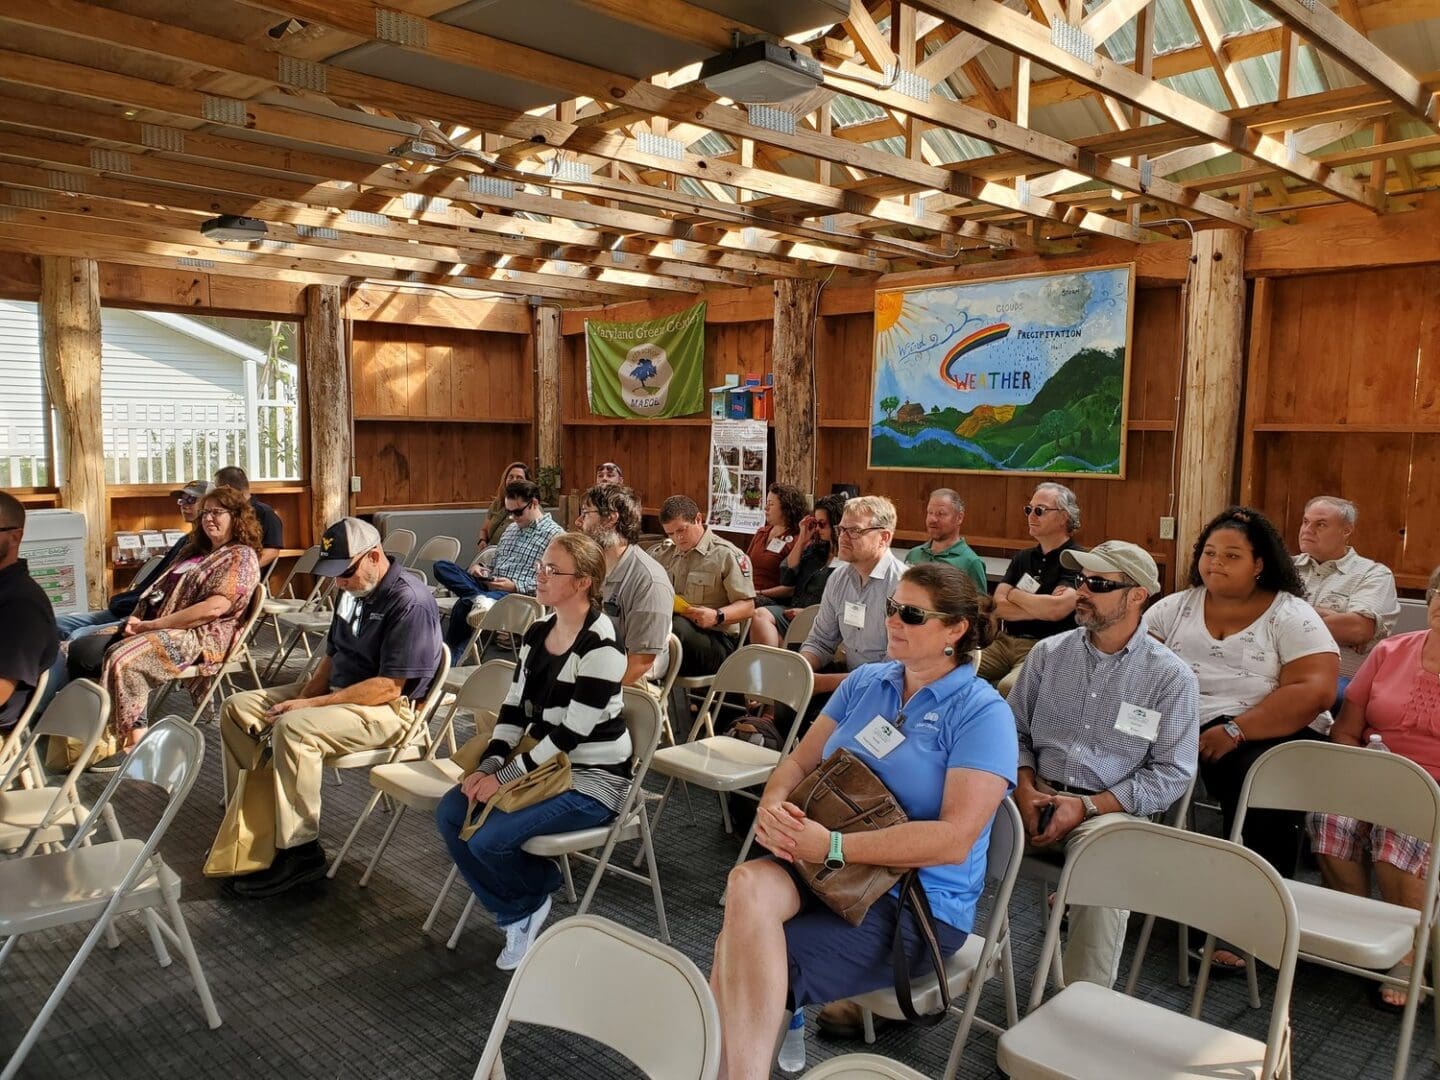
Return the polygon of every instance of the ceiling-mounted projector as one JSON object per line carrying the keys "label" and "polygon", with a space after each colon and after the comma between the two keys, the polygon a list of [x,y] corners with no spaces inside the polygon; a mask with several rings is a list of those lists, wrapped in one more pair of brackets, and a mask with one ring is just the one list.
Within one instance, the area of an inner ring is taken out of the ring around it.
{"label": "ceiling-mounted projector", "polygon": [[235,215],[223,215],[201,222],[200,231],[205,238],[217,241],[253,241],[263,238],[268,232],[265,222],[258,219]]}
{"label": "ceiling-mounted projector", "polygon": [[789,46],[761,40],[750,43],[706,60],[701,66],[699,80],[716,95],[742,103],[775,103],[794,98],[823,85],[822,68],[817,61]]}

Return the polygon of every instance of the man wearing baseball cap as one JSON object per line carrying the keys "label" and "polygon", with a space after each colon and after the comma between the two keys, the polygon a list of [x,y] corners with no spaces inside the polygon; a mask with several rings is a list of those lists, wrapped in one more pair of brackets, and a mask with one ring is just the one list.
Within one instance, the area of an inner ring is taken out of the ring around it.
{"label": "man wearing baseball cap", "polygon": [[[1196,677],[1187,665],[1145,631],[1142,613],[1148,599],[1161,591],[1156,565],[1146,550],[1125,541],[1107,541],[1088,551],[1065,550],[1060,561],[1078,575],[1074,630],[1036,641],[1007,700],[1016,718],[1020,750],[1015,800],[1025,825],[1028,852],[1062,862],[1071,845],[1092,830],[1126,815],[1143,818],[1162,813],[1185,794],[1197,769],[1199,692]],[[1072,906],[1062,964],[1066,982],[1089,981],[1110,987],[1117,976],[1129,911]]]}
{"label": "man wearing baseball cap", "polygon": [[251,769],[261,737],[268,729],[273,756],[276,806],[276,859],[269,869],[233,880],[233,893],[244,898],[272,896],[323,876],[327,860],[318,840],[323,766],[326,756],[387,747],[400,740],[436,673],[442,645],[438,609],[429,590],[382,551],[380,533],[368,523],[348,516],[325,530],[314,574],[335,578],[340,593],[321,662],[306,682],[235,694],[222,707],[220,727],[226,756],[226,777],[232,784],[240,769]]}

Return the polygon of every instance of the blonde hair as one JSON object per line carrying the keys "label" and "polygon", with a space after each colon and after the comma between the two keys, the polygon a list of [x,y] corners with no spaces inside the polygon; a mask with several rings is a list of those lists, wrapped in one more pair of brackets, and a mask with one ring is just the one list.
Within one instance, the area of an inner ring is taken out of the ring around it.
{"label": "blonde hair", "polygon": [[603,548],[586,533],[566,532],[555,536],[550,543],[561,546],[574,561],[577,574],[589,579],[588,597],[592,611],[598,611],[602,603],[602,590],[607,571]]}
{"label": "blonde hair", "polygon": [[845,503],[844,512],[849,513],[863,514],[869,517],[872,526],[894,531],[897,521],[897,511],[891,500],[883,496],[869,495],[850,499]]}

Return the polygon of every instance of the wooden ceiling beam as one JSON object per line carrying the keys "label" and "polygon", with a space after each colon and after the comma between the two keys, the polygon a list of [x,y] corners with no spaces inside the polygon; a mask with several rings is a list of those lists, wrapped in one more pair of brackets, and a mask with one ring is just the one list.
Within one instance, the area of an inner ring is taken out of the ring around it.
{"label": "wooden ceiling beam", "polygon": [[1080,28],[1093,39],[1097,45],[1102,44],[1151,4],[1152,0],[1110,0],[1082,21]]}
{"label": "wooden ceiling beam", "polygon": [[1357,77],[1390,97],[1410,116],[1420,120],[1433,130],[1439,131],[1435,97],[1415,76],[1372,41],[1361,26],[1354,26],[1321,4],[1299,0],[1255,0],[1256,4]]}
{"label": "wooden ceiling beam", "polygon": [[916,0],[920,6],[1013,51],[1028,55],[1035,61],[1139,107],[1153,115],[1170,120],[1327,191],[1377,212],[1383,208],[1382,200],[1349,177],[1334,174],[1304,154],[1290,154],[1280,142],[1266,135],[1253,133],[1226,115],[1097,54],[1092,65],[1053,45],[1049,34],[1037,23],[990,0]]}
{"label": "wooden ceiling beam", "polygon": [[[1091,176],[1111,186],[1197,210],[1224,223],[1245,228],[1256,228],[1256,219],[1218,200],[1202,199],[1198,201],[1180,186],[1160,179],[1145,183],[1139,171],[1028,127],[934,95],[924,102],[900,93],[864,84],[851,66],[827,68],[827,84],[840,88],[842,84],[850,85],[852,95],[878,105],[905,111],[937,126],[991,142],[1033,159]],[[963,171],[969,162],[957,166]]]}

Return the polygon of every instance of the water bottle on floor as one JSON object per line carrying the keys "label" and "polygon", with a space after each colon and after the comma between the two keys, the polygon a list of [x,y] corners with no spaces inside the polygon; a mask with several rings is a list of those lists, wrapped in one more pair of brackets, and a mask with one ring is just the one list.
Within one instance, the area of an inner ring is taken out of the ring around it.
{"label": "water bottle on floor", "polygon": [[1367,749],[1384,752],[1388,752],[1388,748],[1383,741],[1380,734],[1376,733],[1370,735],[1368,740]]}
{"label": "water bottle on floor", "polygon": [[805,1019],[803,1009],[797,1008],[793,1013],[778,1055],[778,1065],[785,1073],[797,1073],[803,1070],[806,1064]]}

